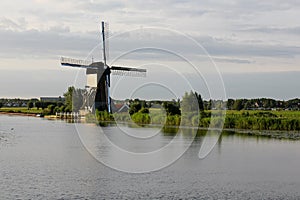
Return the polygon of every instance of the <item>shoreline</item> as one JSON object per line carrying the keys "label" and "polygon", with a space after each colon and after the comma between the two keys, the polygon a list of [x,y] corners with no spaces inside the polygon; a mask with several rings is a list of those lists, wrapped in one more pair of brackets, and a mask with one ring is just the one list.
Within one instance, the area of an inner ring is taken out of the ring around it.
{"label": "shoreline", "polygon": [[0,114],[4,115],[8,115],[21,116],[26,116],[37,117],[36,114],[32,113],[27,113],[13,112],[5,112],[7,111],[1,112],[0,110]]}
{"label": "shoreline", "polygon": [[[269,137],[267,138],[280,139],[299,140],[300,140],[300,131],[292,131],[272,130],[260,130],[240,129],[231,129],[225,128],[221,131],[231,132],[233,134],[238,134],[252,136]],[[38,114],[30,113],[8,112],[0,112],[1,115],[18,116],[36,117],[40,117],[36,115]],[[44,116],[44,118],[51,120],[63,120],[60,118],[52,116],[54,115],[50,115],[48,116]],[[99,122],[102,123],[116,123],[113,121],[102,121],[104,122]],[[202,127],[198,127],[199,130],[209,130],[206,128]],[[131,124],[129,123],[123,122],[125,123],[123,124]],[[196,127],[189,127],[192,128],[198,128]],[[146,124],[144,125],[148,125],[150,124]]]}
{"label": "shoreline", "polygon": [[273,130],[257,130],[239,129],[223,129],[223,131],[226,131],[231,132],[234,134],[238,134],[251,136],[266,137],[272,139],[280,139],[296,140],[300,140],[300,132],[295,131],[291,131]]}

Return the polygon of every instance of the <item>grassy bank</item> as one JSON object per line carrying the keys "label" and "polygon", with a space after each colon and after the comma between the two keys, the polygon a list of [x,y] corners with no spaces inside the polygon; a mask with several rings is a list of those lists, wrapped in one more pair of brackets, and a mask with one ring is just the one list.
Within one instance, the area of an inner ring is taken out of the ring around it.
{"label": "grassy bank", "polygon": [[[231,129],[253,130],[257,130],[261,131],[263,130],[276,131],[300,131],[300,111],[234,111],[230,110],[226,112],[224,124],[224,128]],[[178,126],[180,125],[207,128],[209,127],[211,123],[221,123],[223,119],[211,118],[211,114],[216,111],[204,111],[199,114],[195,113],[184,113],[181,117],[181,115],[166,115],[160,112],[152,112],[148,113],[141,113],[137,112],[130,116],[130,115],[126,113],[120,114],[115,114],[108,118],[112,119],[113,118],[117,121],[129,122],[132,121],[139,124],[158,124],[163,125]]]}
{"label": "grassy bank", "polygon": [[[229,129],[250,130],[263,131],[261,130],[274,131],[300,131],[300,111],[245,111],[247,110],[239,111],[228,110],[226,112],[226,116],[224,124],[224,128]],[[185,113],[181,115],[167,115],[159,109],[150,109],[149,113],[138,112],[131,115],[127,113],[122,113],[110,114],[106,112],[98,112],[94,115],[91,114],[86,117],[88,122],[97,122],[97,123],[110,121],[127,122],[133,122],[139,124],[153,124],[169,126],[177,126],[181,125],[208,128],[211,123],[211,113],[216,111],[204,111],[199,114],[195,113]],[[0,112],[4,113],[37,114],[43,113],[42,109],[33,108],[29,109],[25,107],[4,107],[0,108]]]}
{"label": "grassy bank", "polygon": [[224,127],[227,128],[241,129],[258,130],[269,130],[292,131],[300,131],[300,111],[227,111]]}
{"label": "grassy bank", "polygon": [[29,109],[26,107],[2,107],[1,109],[0,107],[0,112],[5,113],[14,113],[18,114],[16,113],[25,114],[40,114],[44,111],[41,109],[33,108]]}

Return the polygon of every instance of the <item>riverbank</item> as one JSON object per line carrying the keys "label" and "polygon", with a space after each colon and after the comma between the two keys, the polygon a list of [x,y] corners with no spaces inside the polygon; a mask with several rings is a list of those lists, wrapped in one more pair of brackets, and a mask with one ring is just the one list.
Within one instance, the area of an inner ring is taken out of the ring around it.
{"label": "riverbank", "polygon": [[[300,111],[227,111],[227,112],[224,124],[224,130],[234,133],[253,136],[260,136],[279,139],[283,139],[300,140]],[[167,117],[157,113],[148,114],[146,113],[137,113],[130,117],[129,113],[113,114],[109,114],[106,112],[97,112],[96,115],[89,114],[84,117],[69,122],[84,123],[96,123],[102,125],[119,123],[130,124],[134,123],[144,127],[149,126],[163,125],[165,127],[177,127],[182,126],[180,115],[168,116]],[[211,116],[212,111],[206,111],[201,113],[199,117],[191,114],[188,120],[183,122],[187,127],[198,128],[205,130],[207,130],[210,124]],[[42,113],[42,110],[22,108],[0,108],[0,114],[37,117]],[[60,119],[64,119],[60,116],[52,115],[46,115],[45,118],[53,120]]]}
{"label": "riverbank", "polygon": [[17,116],[26,116],[37,117],[37,114],[29,113],[25,113],[11,112],[7,112],[1,111],[0,114],[6,115]]}
{"label": "riverbank", "polygon": [[278,139],[299,140],[300,140],[300,132],[298,131],[279,131],[261,130],[251,130],[233,129],[224,129],[224,131],[230,132],[233,134],[237,134],[249,136],[265,137],[269,138]]}
{"label": "riverbank", "polygon": [[33,108],[29,109],[26,107],[3,107],[1,108],[0,109],[0,114],[3,113],[7,113],[19,115],[24,115],[22,114],[28,115],[26,114],[30,115],[34,115],[41,114],[43,113],[43,110],[41,109]]}

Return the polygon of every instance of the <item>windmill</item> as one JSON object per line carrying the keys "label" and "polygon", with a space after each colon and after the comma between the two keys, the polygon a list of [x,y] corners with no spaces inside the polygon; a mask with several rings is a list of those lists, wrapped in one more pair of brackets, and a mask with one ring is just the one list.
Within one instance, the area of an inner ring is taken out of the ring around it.
{"label": "windmill", "polygon": [[142,69],[129,67],[119,66],[111,66],[107,65],[106,58],[107,49],[106,42],[107,37],[105,33],[105,29],[106,25],[102,20],[102,33],[103,55],[103,62],[91,62],[84,60],[80,60],[71,58],[61,57],[61,65],[64,66],[83,68],[86,68],[87,83],[86,87],[86,91],[84,95],[83,105],[82,107],[92,112],[94,112],[96,108],[100,111],[107,111],[111,113],[110,82],[110,78],[111,74],[113,75],[130,76],[142,76],[140,77],[146,76],[146,69]]}

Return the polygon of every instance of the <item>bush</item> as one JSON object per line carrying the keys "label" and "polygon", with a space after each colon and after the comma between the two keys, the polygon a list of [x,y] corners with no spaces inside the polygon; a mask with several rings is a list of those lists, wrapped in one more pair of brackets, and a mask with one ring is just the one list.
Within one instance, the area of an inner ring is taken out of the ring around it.
{"label": "bush", "polygon": [[138,112],[139,113],[135,113],[131,116],[132,120],[136,123],[143,124],[149,124],[151,120],[149,114],[142,113]]}
{"label": "bush", "polygon": [[113,115],[109,113],[106,111],[102,111],[96,110],[95,115],[98,122],[105,121],[114,121],[114,119]]}
{"label": "bush", "polygon": [[85,122],[90,123],[96,123],[96,116],[94,114],[88,113],[90,114],[86,114],[85,117]]}
{"label": "bush", "polygon": [[147,108],[141,108],[141,110],[139,110],[140,113],[149,114],[149,109]]}
{"label": "bush", "polygon": [[137,113],[142,107],[141,103],[139,102],[133,102],[135,103],[131,103],[130,106],[129,110],[129,114],[132,115],[135,113]]}

